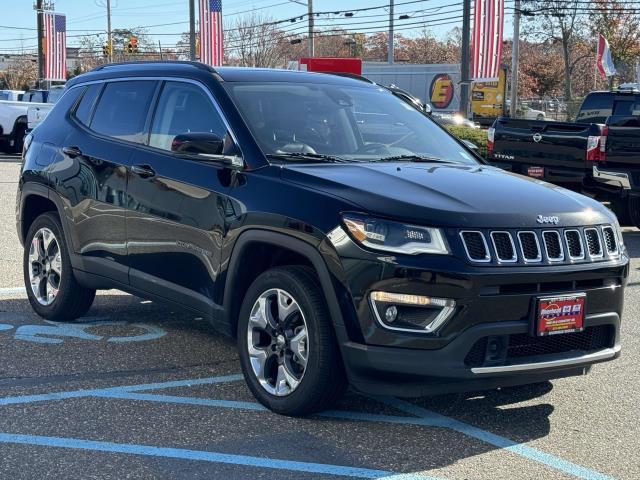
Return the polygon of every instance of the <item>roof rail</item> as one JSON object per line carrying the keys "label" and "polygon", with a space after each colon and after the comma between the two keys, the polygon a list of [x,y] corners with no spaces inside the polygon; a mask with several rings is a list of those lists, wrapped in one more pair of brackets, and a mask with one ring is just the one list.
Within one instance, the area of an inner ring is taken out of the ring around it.
{"label": "roof rail", "polygon": [[107,68],[124,66],[131,65],[158,64],[158,65],[163,64],[190,65],[199,69],[214,73],[216,72],[215,69],[210,66],[200,62],[192,61],[170,60],[152,60],[148,61],[142,60],[138,60],[136,61],[120,62],[112,63],[108,63],[97,66],[91,71],[99,71]]}

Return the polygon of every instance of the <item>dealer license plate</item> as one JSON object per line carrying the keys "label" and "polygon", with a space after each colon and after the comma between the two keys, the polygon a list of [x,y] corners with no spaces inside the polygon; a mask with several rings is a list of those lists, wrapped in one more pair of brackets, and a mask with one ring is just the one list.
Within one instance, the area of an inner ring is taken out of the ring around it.
{"label": "dealer license plate", "polygon": [[544,176],[544,167],[534,166],[529,166],[527,170],[527,175],[531,177],[538,178],[543,178]]}
{"label": "dealer license plate", "polygon": [[586,298],[586,293],[581,293],[577,294],[565,295],[551,297],[538,298],[537,321],[536,332],[538,336],[542,336],[584,331],[585,306]]}

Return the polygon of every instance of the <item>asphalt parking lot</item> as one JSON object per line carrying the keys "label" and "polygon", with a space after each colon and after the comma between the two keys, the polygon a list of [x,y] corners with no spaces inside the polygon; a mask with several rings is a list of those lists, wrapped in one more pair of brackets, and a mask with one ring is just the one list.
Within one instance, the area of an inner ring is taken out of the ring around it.
{"label": "asphalt parking lot", "polygon": [[637,322],[640,311],[640,231],[625,228],[625,240],[633,258],[622,332],[623,355],[619,360],[596,366],[587,377],[558,380],[530,387],[417,399],[367,398],[350,392],[335,410],[307,419],[284,418],[266,411],[253,399],[240,377],[238,358],[233,342],[215,333],[206,322],[192,315],[116,291],[101,292],[87,316],[78,324],[47,323],[32,313],[22,286],[21,249],[15,232],[14,206],[19,166],[17,158],[0,155],[0,479],[55,478],[224,478],[327,479],[331,478],[442,479],[640,479],[640,329]]}

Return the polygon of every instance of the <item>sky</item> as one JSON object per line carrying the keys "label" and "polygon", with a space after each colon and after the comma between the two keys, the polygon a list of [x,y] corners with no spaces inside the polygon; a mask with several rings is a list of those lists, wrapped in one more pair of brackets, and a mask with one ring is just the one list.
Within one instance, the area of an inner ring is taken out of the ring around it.
{"label": "sky", "polygon": [[[149,27],[148,32],[156,43],[159,39],[163,45],[174,46],[182,32],[188,31],[188,0],[112,0],[112,28]],[[321,15],[315,19],[318,29],[342,27],[369,33],[388,29],[388,0],[314,0],[314,11],[335,13]],[[427,21],[431,23],[430,29],[436,36],[444,37],[449,30],[461,24],[462,0],[395,0],[395,19],[396,31],[406,35],[417,34]],[[19,53],[24,50],[34,51],[37,41],[35,32],[36,18],[32,0],[0,0],[0,53]],[[106,29],[106,0],[56,0],[54,11],[67,14],[68,46],[75,46],[82,35],[104,33]],[[247,15],[253,10],[266,20],[285,20],[307,13],[307,7],[291,0],[223,0],[223,12],[225,28],[238,18]],[[299,32],[304,35],[306,31],[306,17],[301,21],[282,23],[282,28],[290,32]],[[512,10],[507,7],[505,31],[505,37],[510,37]],[[353,17],[345,17],[344,13],[349,9],[355,10],[370,7],[383,7],[365,11],[354,11]],[[399,20],[399,15],[409,15],[409,19]]]}

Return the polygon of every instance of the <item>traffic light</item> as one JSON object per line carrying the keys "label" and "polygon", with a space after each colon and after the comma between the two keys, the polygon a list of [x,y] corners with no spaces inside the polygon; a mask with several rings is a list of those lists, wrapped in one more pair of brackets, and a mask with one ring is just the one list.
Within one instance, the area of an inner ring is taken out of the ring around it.
{"label": "traffic light", "polygon": [[105,57],[109,57],[111,55],[112,51],[112,45],[109,44],[109,42],[107,42],[103,44],[103,49],[102,47],[103,54]]}
{"label": "traffic light", "polygon": [[138,41],[137,37],[133,36],[132,36],[129,41],[129,42],[126,47],[126,49],[127,53],[131,54],[139,52],[138,51]]}

